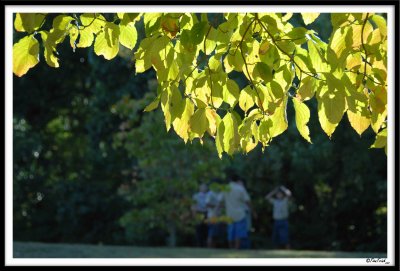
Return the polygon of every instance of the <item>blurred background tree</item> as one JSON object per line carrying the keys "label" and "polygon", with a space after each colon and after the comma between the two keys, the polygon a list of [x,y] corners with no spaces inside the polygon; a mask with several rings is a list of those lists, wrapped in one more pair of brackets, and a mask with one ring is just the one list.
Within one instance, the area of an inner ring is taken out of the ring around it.
{"label": "blurred background tree", "polygon": [[[288,106],[289,130],[262,153],[260,146],[247,155],[225,156],[220,160],[210,138],[204,140],[203,145],[196,141],[192,144],[186,144],[171,131],[167,134],[160,110],[143,114],[143,108],[154,96],[154,73],[151,71],[135,76],[131,51],[120,48],[119,57],[109,62],[94,55],[92,49],[80,49],[74,52],[65,43],[58,48],[62,56],[62,69],[53,69],[41,64],[22,78],[14,77],[14,90],[13,197],[14,240],[25,241],[151,245],[194,245],[193,220],[190,214],[191,198],[199,183],[215,177],[225,178],[225,169],[232,168],[247,180],[246,186],[251,196],[258,219],[253,221],[254,231],[251,236],[253,248],[271,248],[270,236],[272,231],[271,207],[262,197],[276,185],[283,184],[293,191],[290,218],[290,229],[293,248],[302,249],[358,251],[386,251],[386,156],[382,150],[368,149],[375,136],[370,127],[360,138],[351,128],[347,120],[343,120],[330,141],[318,125],[316,101],[310,103],[311,117],[309,125],[313,144],[308,143],[297,134],[292,105]],[[325,41],[329,36],[329,13],[321,16],[313,25]],[[303,24],[296,14],[291,20],[294,26]]]}

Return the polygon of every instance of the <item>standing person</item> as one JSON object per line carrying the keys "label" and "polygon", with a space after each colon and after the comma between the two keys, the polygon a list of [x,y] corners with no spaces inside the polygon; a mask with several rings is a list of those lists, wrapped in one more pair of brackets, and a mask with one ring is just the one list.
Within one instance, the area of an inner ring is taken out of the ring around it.
{"label": "standing person", "polygon": [[197,223],[195,227],[196,233],[196,245],[200,247],[204,247],[206,246],[207,234],[207,225],[205,221],[207,214],[206,200],[208,189],[207,185],[203,183],[199,186],[199,191],[193,195],[193,199],[195,203],[192,207],[192,210],[197,218],[201,221]]}
{"label": "standing person", "polygon": [[272,238],[275,245],[279,247],[283,247],[290,250],[289,237],[289,227],[288,218],[289,214],[288,209],[288,200],[292,194],[290,190],[283,186],[277,187],[264,197],[273,205],[273,217],[274,221]]}
{"label": "standing person", "polygon": [[[247,230],[248,234],[247,238],[244,238],[241,243],[241,247],[249,249],[251,247],[250,238],[250,234],[252,227],[252,213],[250,207],[250,205],[246,205],[246,210],[245,208],[246,216]],[[243,179],[241,179],[240,178],[239,183],[244,189],[248,197],[250,198],[246,189],[245,184]]]}
{"label": "standing person", "polygon": [[222,195],[218,188],[213,189],[213,184],[218,184],[222,182],[218,179],[213,179],[210,186],[210,190],[207,194],[206,198],[207,214],[208,230],[207,245],[210,249],[216,247],[216,242],[221,232],[221,223],[217,220],[221,214],[221,205]]}
{"label": "standing person", "polygon": [[240,180],[237,176],[233,176],[229,184],[229,191],[225,191],[222,193],[224,202],[227,216],[231,218],[232,222],[228,224],[227,233],[228,231],[228,240],[230,248],[234,248],[239,249],[241,246],[241,240],[242,240],[248,237],[248,232],[246,216],[246,210],[247,206],[250,206],[250,198],[245,190],[241,184],[240,186]]}

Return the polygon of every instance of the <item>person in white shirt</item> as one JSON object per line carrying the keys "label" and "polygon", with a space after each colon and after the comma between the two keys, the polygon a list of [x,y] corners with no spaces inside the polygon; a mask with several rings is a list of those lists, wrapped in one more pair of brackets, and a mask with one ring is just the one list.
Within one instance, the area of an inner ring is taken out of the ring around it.
{"label": "person in white shirt", "polygon": [[272,237],[273,241],[277,247],[284,247],[288,250],[290,248],[289,239],[289,227],[288,218],[289,214],[288,209],[288,200],[292,194],[290,190],[283,186],[277,187],[264,197],[273,205],[273,217],[274,221]]}
{"label": "person in white shirt", "polygon": [[225,204],[226,214],[231,218],[233,222],[228,224],[227,230],[228,236],[228,240],[230,248],[234,248],[239,249],[241,244],[241,240],[248,237],[248,229],[246,217],[246,210],[250,205],[250,197],[246,191],[240,183],[241,179],[234,175],[229,184],[229,191],[224,191],[222,195],[223,195],[223,203]]}

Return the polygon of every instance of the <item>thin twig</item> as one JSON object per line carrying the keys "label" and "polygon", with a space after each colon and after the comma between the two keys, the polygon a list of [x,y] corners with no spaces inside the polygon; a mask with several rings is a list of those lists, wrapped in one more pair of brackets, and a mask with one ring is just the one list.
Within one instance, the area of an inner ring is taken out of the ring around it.
{"label": "thin twig", "polygon": [[[208,69],[210,84],[210,88],[211,92],[210,95],[211,103],[212,107],[215,107],[213,101],[213,89],[211,73],[209,65],[209,61],[207,60],[206,59],[206,64]],[[207,57],[206,48],[206,41],[212,27],[211,24],[210,26],[205,37],[204,42],[204,53]]]}
{"label": "thin twig", "polygon": [[289,57],[290,61],[294,63],[294,64],[300,71],[301,72],[313,77],[317,79],[323,81],[327,81],[323,79],[318,77],[317,74],[307,71],[305,71],[298,65],[294,59],[294,57],[282,49],[276,42],[277,42],[273,36],[268,30],[262,22],[258,17],[256,13],[256,20],[257,20],[268,35],[276,47],[284,54]]}
{"label": "thin twig", "polygon": [[244,62],[246,71],[248,75],[249,80],[254,89],[255,90],[259,100],[259,105],[263,113],[265,113],[265,111],[262,104],[262,101],[256,86],[255,85],[249,72],[247,63],[245,58],[243,52],[242,44],[245,37],[250,27],[255,21],[255,19],[253,19],[248,26],[244,33],[241,41],[239,44],[240,48],[240,52]]}
{"label": "thin twig", "polygon": [[363,39],[365,26],[368,19],[369,13],[367,13],[366,18],[363,23],[362,29],[361,32],[361,42],[362,46],[365,56],[364,60],[364,64],[363,81],[362,79],[363,85],[365,80],[366,75],[367,61],[368,54],[366,49],[365,46],[364,41]]}

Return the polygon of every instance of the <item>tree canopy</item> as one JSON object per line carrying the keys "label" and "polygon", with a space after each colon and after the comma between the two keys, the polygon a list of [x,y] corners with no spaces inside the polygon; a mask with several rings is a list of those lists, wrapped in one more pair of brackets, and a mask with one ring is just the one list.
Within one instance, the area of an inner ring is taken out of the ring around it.
{"label": "tree canopy", "polygon": [[[58,45],[68,39],[73,50],[93,46],[95,54],[109,60],[117,56],[120,45],[134,51],[135,73],[142,73],[152,68],[156,71],[158,85],[156,97],[143,111],[151,111],[161,107],[167,130],[174,129],[177,135],[187,142],[198,138],[201,143],[206,133],[214,138],[219,157],[224,153],[231,155],[237,152],[248,153],[260,143],[264,150],[273,139],[287,130],[288,124],[286,113],[288,105],[294,107],[296,127],[303,138],[312,144],[312,136],[307,125],[310,119],[309,100],[316,99],[318,104],[318,117],[321,128],[330,138],[345,114],[354,130],[360,135],[370,126],[377,136],[372,148],[386,148],[387,88],[387,28],[384,16],[371,13],[331,13],[332,33],[327,43],[322,40],[312,26],[320,13],[301,13],[305,27],[294,27],[291,22],[292,13],[227,13],[209,18],[208,14],[181,13],[51,14],[29,13],[17,13],[14,22],[15,31],[27,33],[13,45],[13,73],[20,78],[39,63],[41,53],[49,66],[56,68],[60,67],[57,50]],[[139,38],[137,29],[139,20],[146,36]],[[235,78],[246,78],[247,84],[243,85]]]}

